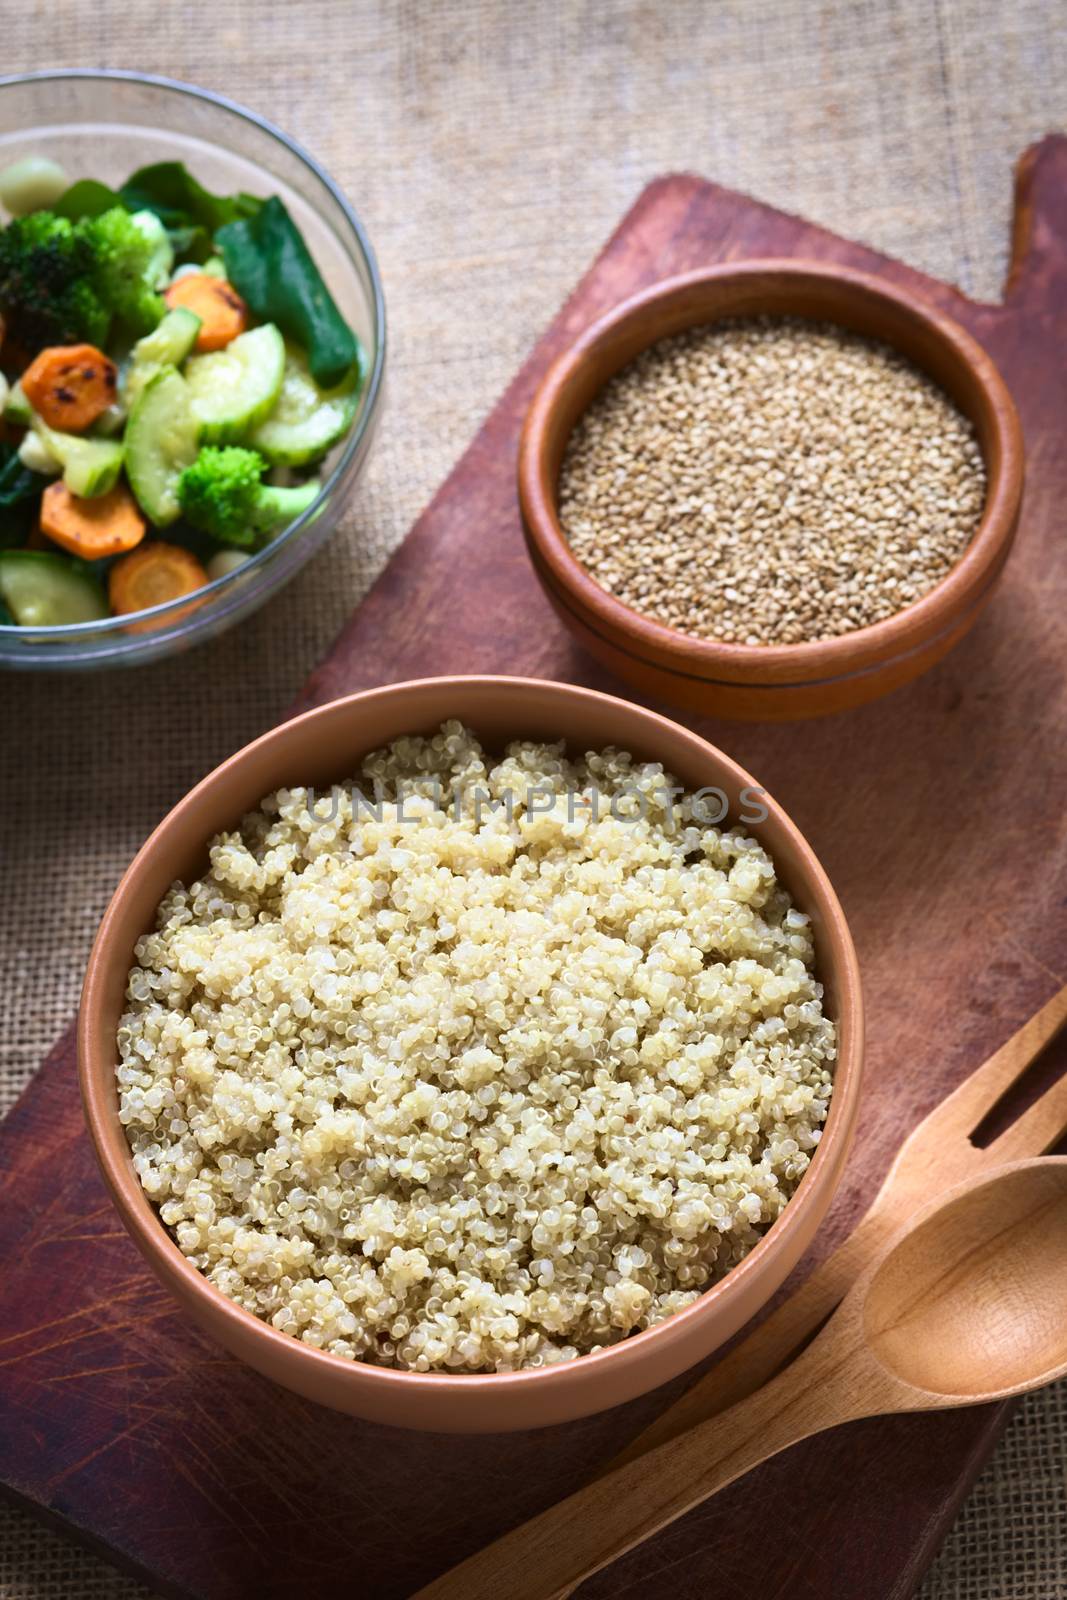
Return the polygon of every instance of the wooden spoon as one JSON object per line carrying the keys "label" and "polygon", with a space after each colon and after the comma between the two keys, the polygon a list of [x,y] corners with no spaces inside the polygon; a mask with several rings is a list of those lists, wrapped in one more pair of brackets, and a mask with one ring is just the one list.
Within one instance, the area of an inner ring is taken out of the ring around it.
{"label": "wooden spoon", "polygon": [[969,1180],[919,1211],[863,1273],[814,1342],[770,1383],[737,1405],[599,1479],[478,1553],[421,1591],[418,1600],[554,1600],[764,1460],[812,1434],[864,1416],[948,1408],[999,1400],[1035,1389],[1067,1373],[1067,1158],[1037,1157]]}

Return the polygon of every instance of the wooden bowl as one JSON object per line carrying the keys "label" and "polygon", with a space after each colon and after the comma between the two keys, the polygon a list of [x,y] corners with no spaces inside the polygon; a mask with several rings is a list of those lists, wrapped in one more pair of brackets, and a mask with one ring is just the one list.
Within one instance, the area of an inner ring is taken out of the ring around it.
{"label": "wooden bowl", "polygon": [[445,719],[460,718],[497,750],[513,738],[564,739],[577,751],[615,743],[643,758],[659,760],[692,790],[711,784],[725,792],[735,817],[754,779],[703,739],[657,714],[622,700],[568,685],[497,677],[456,677],[409,682],[341,699],[281,725],[231,757],[188,794],[155,830],[127,870],[103,919],[90,957],[78,1025],[79,1072],[88,1125],[104,1177],[125,1225],[156,1275],[208,1334],[251,1366],[316,1402],[379,1422],[430,1430],[483,1432],[524,1429],[561,1422],[622,1403],[667,1381],[716,1349],[769,1299],[810,1244],[838,1186],[856,1115],[863,1043],[862,1001],[855,951],[841,907],[811,848],[778,805],[766,796],[767,819],[750,830],[764,842],[796,904],[813,917],[819,976],[825,987],[825,1006],[839,1028],[838,1061],[829,1117],[811,1165],[783,1213],[745,1260],[687,1309],[615,1346],[558,1366],[498,1375],[418,1374],[335,1358],[276,1330],[223,1296],[180,1252],[141,1188],[117,1113],[116,1032],[136,940],[153,925],[158,902],[175,879],[189,880],[206,866],[207,842],[280,785],[325,785],[353,777],[364,754],[402,734],[433,731]]}
{"label": "wooden bowl", "polygon": [[[556,613],[589,651],[642,693],[701,713],[750,719],[787,720],[833,712],[871,700],[915,678],[941,658],[972,626],[991,593],[1013,544],[1023,487],[1024,455],[1020,426],[1010,394],[990,357],[956,322],[905,291],[848,269],[815,262],[758,261],[718,266],[671,279],[629,299],[587,329],[549,369],[530,406],[519,447],[518,488],[527,545],[536,572]],[[830,640],[792,645],[751,646],[692,638],[636,612],[602,587],[575,557],[560,526],[556,500],[561,463],[575,423],[610,377],[657,339],[724,318],[759,314],[790,315],[825,321],[890,344],[933,378],[973,423],[985,462],[989,481],[983,518],[961,561],[927,595],[888,619]]]}

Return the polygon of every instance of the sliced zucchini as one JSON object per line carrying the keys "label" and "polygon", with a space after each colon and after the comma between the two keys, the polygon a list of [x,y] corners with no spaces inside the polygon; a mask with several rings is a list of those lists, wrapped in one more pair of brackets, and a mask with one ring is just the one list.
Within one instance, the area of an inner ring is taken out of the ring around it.
{"label": "sliced zucchini", "polygon": [[201,427],[193,411],[187,383],[173,366],[163,368],[150,378],[134,406],[126,430],[126,470],[133,492],[145,514],[156,527],[164,527],[175,521],[181,513],[176,489],[181,474],[197,455]]}
{"label": "sliced zucchini", "polygon": [[63,470],[62,464],[45,445],[37,432],[30,427],[24,434],[18,448],[18,456],[24,467],[44,477],[59,477]]}
{"label": "sliced zucchini", "polygon": [[92,498],[109,492],[116,484],[124,462],[124,449],[122,441],[104,438],[83,437],[55,430],[47,426],[35,413],[32,418],[32,429],[48,453],[61,463],[63,471],[63,481],[72,494],[84,498]]}
{"label": "sliced zucchini", "polygon": [[280,394],[268,417],[252,433],[248,442],[273,465],[299,467],[318,461],[348,431],[355,417],[364,376],[361,363],[355,363],[348,377],[332,390],[322,390],[314,381],[303,352],[294,346],[288,346],[286,356],[286,365]]}
{"label": "sliced zucchini", "polygon": [[167,312],[154,330],[137,341],[133,347],[132,356],[134,363],[153,362],[159,365],[179,365],[191,352],[202,324],[200,317],[186,307],[175,307]]}
{"label": "sliced zucchini", "polygon": [[110,614],[103,588],[84,564],[59,555],[40,551],[9,550],[0,552],[0,595],[18,625],[29,627],[52,627],[99,620]]}
{"label": "sliced zucchini", "polygon": [[18,426],[29,427],[33,417],[33,410],[25,395],[21,381],[17,381],[12,385],[3,408],[3,419]]}
{"label": "sliced zucchini", "polygon": [[127,414],[127,408],[122,404],[114,402],[98,417],[92,425],[92,436],[111,438],[121,433],[125,425]]}
{"label": "sliced zucchini", "polygon": [[265,324],[239,336],[223,349],[190,357],[185,370],[192,406],[200,422],[204,443],[223,443],[239,441],[269,414],[281,391],[285,368],[285,346],[280,332],[274,324]]}
{"label": "sliced zucchini", "polygon": [[193,350],[201,325],[201,318],[183,306],[168,311],[154,330],[136,342],[131,353],[131,360],[125,379],[124,390],[127,403],[131,408],[148,382],[164,366],[179,366]]}

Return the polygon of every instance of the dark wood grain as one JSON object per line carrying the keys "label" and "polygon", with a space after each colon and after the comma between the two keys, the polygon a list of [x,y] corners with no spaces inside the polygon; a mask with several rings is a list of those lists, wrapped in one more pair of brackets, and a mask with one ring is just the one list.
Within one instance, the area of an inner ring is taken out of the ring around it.
{"label": "dark wood grain", "polygon": [[[837,260],[906,285],[957,316],[997,359],[1018,401],[1029,446],[1029,481],[1019,546],[991,609],[960,648],[925,679],[879,703],[825,721],[786,727],[705,723],[702,727],[782,800],[821,855],[849,914],[864,969],[870,1016],[868,1088],[856,1153],[818,1251],[838,1240],[875,1189],[902,1134],[1046,998],[1067,974],[1064,795],[1067,790],[1067,566],[1060,554],[1067,474],[1063,434],[1067,364],[1067,140],[1048,139],[1020,167],[1013,266],[1004,305],[980,305],[873,252],[690,176],[663,178],[645,192],[522,370],[302,694],[300,708],[379,682],[448,671],[503,671],[613,685],[568,642],[541,595],[523,553],[514,486],[515,445],[523,409],[547,362],[571,333],[639,286],[710,261],[769,254]],[[62,1039],[0,1134],[0,1479],[24,1504],[108,1550],[167,1594],[213,1600],[242,1596],[400,1599],[483,1542],[575,1486],[658,1411],[680,1384],[603,1417],[533,1434],[459,1439],[396,1432],[329,1414],[276,1389],[214,1350],[180,1319],[122,1234],[96,1174],[81,1126],[70,1037]],[[895,1600],[910,1595],[1004,1423],[1002,1408],[861,1423],[796,1448],[691,1515],[581,1591],[592,1600],[774,1600]]]}

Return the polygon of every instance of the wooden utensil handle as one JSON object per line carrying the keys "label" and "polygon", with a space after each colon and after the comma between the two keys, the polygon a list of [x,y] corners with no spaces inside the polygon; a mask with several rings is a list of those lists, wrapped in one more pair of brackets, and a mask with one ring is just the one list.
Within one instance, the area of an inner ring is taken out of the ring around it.
{"label": "wooden utensil handle", "polygon": [[883,1204],[881,1194],[852,1233],[773,1313],[605,1466],[608,1474],[747,1398],[774,1377],[814,1334],[897,1227],[906,1219],[890,1204]]}
{"label": "wooden utensil handle", "polygon": [[769,1457],[816,1432],[867,1413],[859,1384],[849,1381],[850,1341],[836,1337],[818,1341],[782,1374],[736,1407],[599,1479],[482,1550],[422,1590],[414,1600],[555,1600]]}

